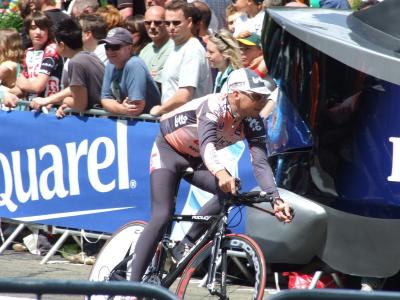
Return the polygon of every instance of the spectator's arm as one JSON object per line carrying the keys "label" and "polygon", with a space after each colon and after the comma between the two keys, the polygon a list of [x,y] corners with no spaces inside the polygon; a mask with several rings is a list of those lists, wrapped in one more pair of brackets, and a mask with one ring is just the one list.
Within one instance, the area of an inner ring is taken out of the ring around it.
{"label": "spectator's arm", "polygon": [[154,106],[149,113],[155,116],[159,116],[166,113],[171,111],[176,108],[181,106],[189,101],[193,98],[194,92],[194,87],[182,87],[177,90],[177,91],[172,97],[161,105]]}
{"label": "spectator's arm", "polygon": [[49,76],[41,73],[35,78],[29,79],[22,75],[19,76],[16,83],[17,87],[21,89],[24,92],[29,92],[39,94],[44,91],[46,85],[49,78]]}
{"label": "spectator's arm", "polygon": [[75,85],[77,86],[71,86],[69,87],[71,94],[72,97],[65,98],[62,104],[66,104],[71,108],[77,111],[82,112],[88,109],[88,92],[86,87],[85,86],[81,86]]}
{"label": "spectator's arm", "polygon": [[23,97],[24,95],[23,91],[19,88],[16,86],[14,86],[14,87],[8,90],[11,93],[17,96],[18,97]]}
{"label": "spectator's arm", "polygon": [[11,108],[16,107],[18,99],[15,95],[3,90],[0,90],[0,102],[2,102],[6,107],[10,107]]}
{"label": "spectator's arm", "polygon": [[102,105],[105,110],[113,114],[120,115],[139,116],[143,111],[145,107],[145,100],[132,100],[126,99],[121,103],[113,99],[102,99],[101,102]]}
{"label": "spectator's arm", "polygon": [[8,67],[2,66],[0,66],[0,81],[4,78],[5,78],[9,75],[11,71]]}
{"label": "spectator's arm", "polygon": [[63,100],[67,97],[72,96],[71,91],[69,87],[66,88],[56,93],[44,98],[42,97],[37,97],[33,98],[30,104],[30,108],[31,107],[35,110],[39,110],[42,106],[46,106],[50,104],[61,104]]}

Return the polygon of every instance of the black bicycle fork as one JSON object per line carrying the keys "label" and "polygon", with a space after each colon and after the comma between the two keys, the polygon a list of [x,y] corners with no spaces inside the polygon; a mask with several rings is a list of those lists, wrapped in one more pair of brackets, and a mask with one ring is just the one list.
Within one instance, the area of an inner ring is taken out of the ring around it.
{"label": "black bicycle fork", "polygon": [[[213,246],[211,249],[211,253],[208,271],[207,276],[207,288],[211,295],[215,295],[219,296],[220,300],[228,300],[228,297],[226,297],[226,287],[227,265],[227,256],[226,249],[221,248],[222,241],[224,232],[226,231],[226,224],[227,216],[224,216],[221,220],[217,231],[213,240]],[[221,283],[220,292],[217,291],[215,287],[216,279],[216,271],[220,263],[221,265]],[[221,253],[218,253],[218,250],[221,250]],[[219,258],[221,261],[219,262]]]}

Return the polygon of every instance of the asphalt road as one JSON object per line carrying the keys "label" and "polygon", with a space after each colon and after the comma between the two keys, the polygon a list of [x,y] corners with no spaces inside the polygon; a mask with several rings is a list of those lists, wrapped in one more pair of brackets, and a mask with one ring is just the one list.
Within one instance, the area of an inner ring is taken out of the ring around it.
{"label": "asphalt road", "polygon": [[[42,279],[85,280],[88,278],[91,267],[90,265],[77,264],[73,264],[67,261],[58,255],[52,257],[50,261],[47,264],[41,265],[42,256],[33,255],[28,252],[16,252],[12,250],[6,250],[4,253],[0,254],[0,277],[2,278],[33,279]],[[5,300],[16,299],[13,297],[18,297],[18,299],[36,299],[36,295],[16,294],[0,294],[0,300]],[[52,296],[43,296],[43,299],[50,300],[82,300],[83,296],[50,295]],[[245,296],[243,299],[247,299]]]}
{"label": "asphalt road", "polygon": [[[54,279],[77,280],[86,280],[88,277],[92,266],[80,264],[72,264],[61,257],[57,255],[52,257],[48,264],[41,265],[42,256],[33,255],[27,252],[16,252],[11,250],[7,250],[0,255],[0,277],[4,278],[33,279]],[[56,295],[58,296],[47,297],[43,297],[43,299],[72,300],[78,299],[82,300],[84,298],[80,296],[68,296]],[[9,294],[7,295],[15,297],[15,296],[34,299],[33,295]],[[1,300],[9,299],[2,294],[0,297]]]}

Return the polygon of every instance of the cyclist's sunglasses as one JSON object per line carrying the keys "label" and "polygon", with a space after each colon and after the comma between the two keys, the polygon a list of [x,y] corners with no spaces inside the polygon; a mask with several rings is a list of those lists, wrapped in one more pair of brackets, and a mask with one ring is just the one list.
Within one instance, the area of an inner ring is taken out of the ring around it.
{"label": "cyclist's sunglasses", "polygon": [[164,24],[165,22],[162,20],[145,20],[144,22],[145,26],[151,26],[152,22],[154,25],[154,26],[158,27]]}
{"label": "cyclist's sunglasses", "polygon": [[268,96],[263,94],[260,94],[252,92],[249,92],[239,91],[249,97],[251,100],[256,101],[266,101],[268,98]]}
{"label": "cyclist's sunglasses", "polygon": [[173,21],[164,21],[165,25],[169,27],[172,23],[174,27],[180,26],[179,25],[183,22],[179,20],[175,20]]}

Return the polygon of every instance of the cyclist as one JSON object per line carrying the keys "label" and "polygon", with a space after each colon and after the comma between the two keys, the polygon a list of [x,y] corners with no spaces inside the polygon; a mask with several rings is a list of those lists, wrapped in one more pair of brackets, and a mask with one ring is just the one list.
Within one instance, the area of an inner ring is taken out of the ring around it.
{"label": "cyclist", "polygon": [[[259,116],[259,112],[265,105],[271,92],[275,87],[273,83],[263,80],[253,70],[242,68],[232,72],[228,78],[227,85],[228,89],[227,94],[212,94],[191,101],[169,113],[162,116],[160,124],[160,133],[157,137],[152,150],[150,162],[151,195],[152,199],[151,219],[145,227],[138,241],[133,258],[131,281],[140,281],[155,252],[157,246],[174,212],[174,199],[176,187],[187,168],[191,167],[194,171],[190,176],[185,176],[185,180],[198,187],[215,195],[212,199],[199,210],[198,215],[206,215],[217,214],[221,209],[220,199],[236,193],[237,187],[237,178],[231,176],[219,160],[217,150],[223,148],[246,138],[250,149],[255,176],[260,187],[264,191],[272,193],[275,199],[272,204],[276,217],[283,222],[290,222],[292,218],[291,207],[279,197],[272,171],[267,161],[265,142],[266,135],[262,120]],[[186,236],[173,251],[174,256],[183,255],[184,250],[191,247],[193,243],[204,231],[204,225],[200,223],[195,223]]]}

